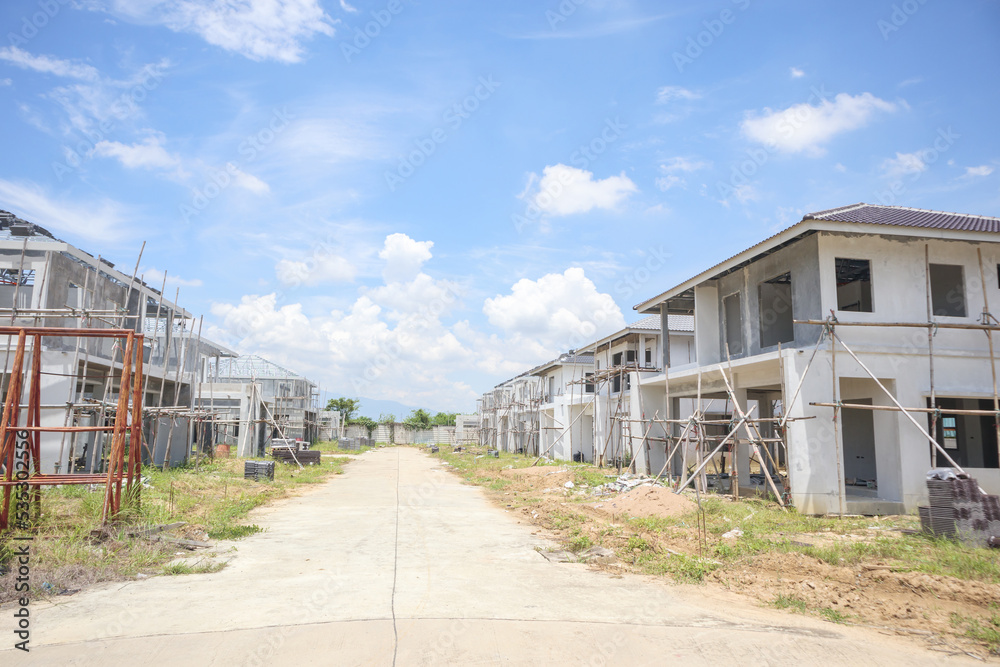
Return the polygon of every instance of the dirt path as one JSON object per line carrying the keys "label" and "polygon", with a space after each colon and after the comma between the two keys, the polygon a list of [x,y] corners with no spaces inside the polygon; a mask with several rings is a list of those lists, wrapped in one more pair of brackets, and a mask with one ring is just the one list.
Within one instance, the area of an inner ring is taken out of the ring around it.
{"label": "dirt path", "polygon": [[[537,536],[514,515],[491,505],[478,488],[463,485],[436,461],[413,449],[397,448],[368,452],[338,477],[308,493],[275,504],[254,514],[253,521],[268,530],[237,543],[231,565],[219,573],[154,579],[95,587],[57,604],[32,607],[30,655],[0,645],[0,664],[143,664],[228,665],[251,664],[384,665],[657,665],[672,661],[695,665],[750,661],[761,665],[801,662],[850,665],[981,664],[970,658],[926,651],[897,638],[753,606],[741,598],[704,587],[670,587],[655,579],[589,571],[585,565],[550,563],[535,550],[557,546]],[[9,639],[11,618],[3,613],[0,630]]]}

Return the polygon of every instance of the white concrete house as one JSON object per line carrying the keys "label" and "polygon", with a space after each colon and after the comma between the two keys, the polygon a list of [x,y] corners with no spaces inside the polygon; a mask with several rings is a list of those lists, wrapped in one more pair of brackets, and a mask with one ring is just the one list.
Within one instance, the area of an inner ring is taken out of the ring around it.
{"label": "white concrete house", "polygon": [[688,315],[670,315],[667,334],[668,346],[663,346],[664,334],[661,318],[657,315],[643,318],[612,334],[586,346],[583,351],[594,356],[593,372],[599,379],[595,388],[592,430],[592,447],[584,460],[594,462],[610,462],[635,456],[636,471],[658,473],[665,462],[664,431],[659,425],[652,426],[643,445],[649,419],[665,417],[665,400],[662,386],[641,383],[642,378],[656,375],[665,365],[669,349],[669,358],[678,364],[693,364],[695,354],[692,317]]}
{"label": "white concrete house", "polygon": [[526,372],[496,386],[478,401],[478,413],[480,417],[480,444],[508,452],[537,453],[539,442],[539,407],[542,395],[541,379]]}
{"label": "white concrete house", "polygon": [[[893,403],[864,369],[839,344],[834,353],[829,337],[817,348],[824,327],[800,322],[822,320],[833,313],[840,323],[912,323],[915,328],[837,325],[835,331],[904,408],[921,408],[930,405],[932,359],[937,406],[943,411],[934,434],[942,447],[990,493],[1000,492],[1000,469],[993,416],[948,415],[948,409],[993,409],[992,359],[984,330],[936,329],[930,356],[927,322],[973,325],[983,320],[984,300],[1000,311],[1000,218],[948,213],[900,207],[859,204],[806,215],[800,222],[634,307],[643,314],[694,316],[694,356],[691,364],[672,359],[667,372],[641,377],[642,386],[669,388],[675,416],[681,413],[678,399],[694,397],[699,374],[705,397],[726,397],[720,370],[731,364],[737,397],[747,408],[756,405],[762,417],[781,410],[782,396],[790,403],[787,412],[791,418],[812,418],[789,422],[785,439],[792,502],[805,513],[866,513],[911,512],[927,501],[925,472],[944,461],[904,412],[843,408],[837,411],[812,404],[837,402],[890,407]],[[747,484],[746,448],[741,446],[740,485]],[[918,422],[928,430],[931,416],[918,413]],[[791,397],[801,380],[801,393],[793,403]],[[806,371],[814,347],[817,356]]]}
{"label": "white concrete house", "polygon": [[586,383],[587,376],[593,377],[593,357],[571,351],[531,370],[530,375],[540,378],[541,394],[539,409],[539,429],[540,451],[555,459],[568,460],[593,460],[593,411],[594,383]]}

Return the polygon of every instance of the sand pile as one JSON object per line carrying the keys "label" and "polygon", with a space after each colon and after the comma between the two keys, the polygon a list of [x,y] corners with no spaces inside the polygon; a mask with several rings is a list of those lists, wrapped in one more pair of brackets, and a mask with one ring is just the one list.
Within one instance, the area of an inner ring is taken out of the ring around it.
{"label": "sand pile", "polygon": [[593,505],[594,508],[607,514],[632,516],[637,517],[661,517],[680,516],[696,509],[696,503],[685,497],[676,495],[668,488],[657,486],[640,486],[616,497]]}

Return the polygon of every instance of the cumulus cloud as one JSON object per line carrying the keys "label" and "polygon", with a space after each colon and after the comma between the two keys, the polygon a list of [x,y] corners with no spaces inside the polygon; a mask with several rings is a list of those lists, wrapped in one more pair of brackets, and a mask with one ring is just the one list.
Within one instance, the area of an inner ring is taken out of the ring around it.
{"label": "cumulus cloud", "polygon": [[301,61],[304,49],[301,43],[318,35],[334,36],[334,22],[324,11],[320,0],[147,0],[141,3],[130,0],[107,0],[104,4],[115,16],[138,23],[163,25],[176,32],[196,34],[210,44],[242,55],[254,61],[274,60],[279,62],[293,63]]}
{"label": "cumulus cloud", "polygon": [[898,109],[896,104],[880,99],[867,92],[854,96],[844,93],[836,95],[833,100],[823,99],[817,104],[801,103],[782,110],[766,108],[761,112],[749,112],[741,125],[742,133],[750,140],[767,145],[786,153],[804,153],[810,156],[819,156],[825,153],[824,145],[840,134],[866,126],[877,113],[892,113]]}
{"label": "cumulus cloud", "polygon": [[[420,403],[439,409],[470,409],[479,393],[466,382],[468,373],[490,373],[492,382],[554,357],[571,347],[579,347],[625,326],[623,315],[609,294],[600,293],[579,267],[565,271],[515,283],[509,291],[484,301],[483,309],[496,332],[481,331],[465,320],[455,321],[453,314],[463,294],[457,285],[418,272],[411,280],[388,283],[372,288],[362,288],[358,297],[345,309],[307,315],[300,303],[286,303],[280,294],[246,295],[237,303],[217,303],[212,306],[213,321],[205,334],[246,354],[257,353],[347,394],[362,396],[378,395],[411,404]],[[402,250],[404,256],[421,253],[400,235],[385,254]]]}
{"label": "cumulus cloud", "polygon": [[595,209],[615,210],[631,195],[638,191],[637,185],[623,173],[618,176],[611,176],[602,180],[595,179],[592,172],[561,164],[545,167],[540,180],[536,174],[532,174],[527,188],[521,197],[527,199],[544,213],[554,217],[585,213]]}
{"label": "cumulus cloud", "polygon": [[908,175],[921,173],[927,169],[927,165],[922,158],[920,152],[906,153],[897,153],[895,157],[887,159],[882,163],[881,168],[886,176],[896,178]]}
{"label": "cumulus cloud", "polygon": [[805,76],[805,72],[801,69],[794,67],[790,67],[790,74],[791,78],[801,78]]}
{"label": "cumulus cloud", "polygon": [[386,237],[383,248],[379,251],[378,256],[386,262],[382,273],[387,283],[408,281],[416,277],[424,263],[431,259],[432,255],[431,250],[434,244],[430,241],[416,241],[402,233],[395,233]]}
{"label": "cumulus cloud", "polygon": [[620,310],[610,295],[599,292],[582,268],[573,267],[561,274],[557,273],[548,274],[536,280],[522,279],[513,285],[510,293],[485,300],[483,310],[489,322],[509,335],[541,341],[551,349],[562,350],[566,347],[577,347],[603,334],[612,332],[624,326],[624,319]]}
{"label": "cumulus cloud", "polygon": [[77,63],[44,55],[34,55],[15,46],[0,48],[0,59],[25,69],[57,76],[91,82],[97,82],[100,78],[99,70],[89,65]]}

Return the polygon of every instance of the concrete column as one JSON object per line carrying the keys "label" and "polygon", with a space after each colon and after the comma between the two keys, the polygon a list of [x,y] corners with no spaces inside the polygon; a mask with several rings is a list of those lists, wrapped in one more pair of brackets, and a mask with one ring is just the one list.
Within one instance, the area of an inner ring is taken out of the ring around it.
{"label": "concrete column", "polygon": [[[750,450],[749,445],[742,441],[737,449],[737,458],[739,479],[738,481],[741,487],[749,486],[750,482],[749,473],[750,458],[749,454]],[[734,389],[735,398],[739,403],[741,408],[745,413],[749,410],[747,398],[747,389]],[[747,427],[743,425],[738,432],[738,437],[741,441],[748,439],[749,435]]]}

